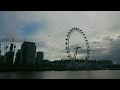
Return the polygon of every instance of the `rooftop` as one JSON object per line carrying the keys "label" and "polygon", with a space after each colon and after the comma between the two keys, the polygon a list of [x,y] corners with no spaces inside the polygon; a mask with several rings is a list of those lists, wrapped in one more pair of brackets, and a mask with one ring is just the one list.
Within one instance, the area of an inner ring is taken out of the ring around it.
{"label": "rooftop", "polygon": [[25,41],[25,42],[22,43],[24,44],[36,44],[33,42],[29,42]]}

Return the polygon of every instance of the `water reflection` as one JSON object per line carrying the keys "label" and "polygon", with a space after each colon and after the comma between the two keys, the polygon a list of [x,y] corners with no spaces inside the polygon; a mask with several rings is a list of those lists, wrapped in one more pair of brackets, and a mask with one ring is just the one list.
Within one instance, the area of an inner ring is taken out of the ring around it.
{"label": "water reflection", "polygon": [[95,70],[93,71],[50,71],[34,72],[0,72],[0,79],[120,79],[120,70]]}
{"label": "water reflection", "polygon": [[[3,72],[5,73],[0,73],[0,79],[36,79],[36,75],[35,72]],[[39,76],[39,78],[42,78],[41,74],[42,75],[41,73]]]}
{"label": "water reflection", "polygon": [[34,72],[17,72],[19,73],[15,73],[17,79],[33,79],[35,77]]}

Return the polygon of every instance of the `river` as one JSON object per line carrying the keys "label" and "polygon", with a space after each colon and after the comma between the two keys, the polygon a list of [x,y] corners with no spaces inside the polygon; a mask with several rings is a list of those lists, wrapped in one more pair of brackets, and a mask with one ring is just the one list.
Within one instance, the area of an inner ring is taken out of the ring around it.
{"label": "river", "polygon": [[0,72],[0,79],[120,79],[120,70],[92,70],[90,71],[49,71],[33,72]]}

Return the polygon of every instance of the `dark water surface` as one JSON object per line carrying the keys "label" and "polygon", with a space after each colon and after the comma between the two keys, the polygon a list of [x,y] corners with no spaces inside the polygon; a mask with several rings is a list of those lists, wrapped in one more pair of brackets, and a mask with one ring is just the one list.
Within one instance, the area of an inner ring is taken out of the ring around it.
{"label": "dark water surface", "polygon": [[33,72],[0,72],[0,79],[120,79],[120,70],[93,70],[91,71],[49,71]]}

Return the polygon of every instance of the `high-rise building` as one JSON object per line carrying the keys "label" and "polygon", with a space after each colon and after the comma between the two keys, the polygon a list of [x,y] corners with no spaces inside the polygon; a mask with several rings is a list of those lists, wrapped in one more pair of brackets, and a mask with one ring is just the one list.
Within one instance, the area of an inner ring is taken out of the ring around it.
{"label": "high-rise building", "polygon": [[0,56],[0,64],[5,64],[5,57],[1,55]]}
{"label": "high-rise building", "polygon": [[13,64],[20,64],[21,56],[21,50],[18,50],[16,54],[15,63]]}
{"label": "high-rise building", "polygon": [[36,48],[35,43],[29,42],[24,42],[21,47],[21,64],[35,64],[36,62],[35,53],[36,55]]}
{"label": "high-rise building", "polygon": [[13,48],[13,44],[11,44],[10,49],[10,51],[9,51],[5,54],[6,58],[6,64],[13,64],[14,54]]}
{"label": "high-rise building", "polygon": [[37,64],[39,64],[44,58],[44,53],[40,51],[38,53],[37,51],[36,63]]}

